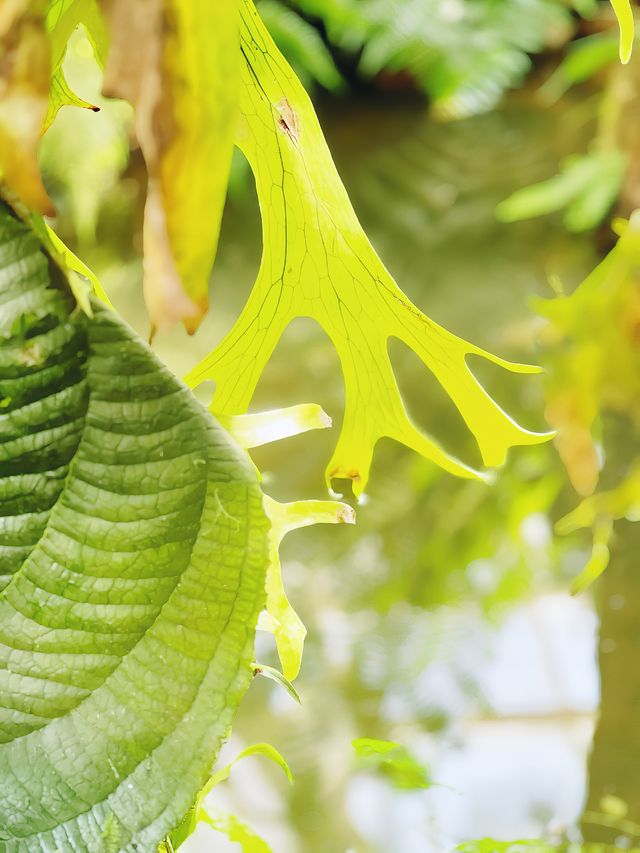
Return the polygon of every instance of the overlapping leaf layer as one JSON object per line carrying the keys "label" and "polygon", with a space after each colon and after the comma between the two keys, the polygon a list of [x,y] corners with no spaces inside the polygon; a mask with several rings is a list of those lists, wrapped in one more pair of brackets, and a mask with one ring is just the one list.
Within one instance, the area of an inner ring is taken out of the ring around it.
{"label": "overlapping leaf layer", "polygon": [[91,318],[77,308],[62,273],[54,266],[31,231],[0,204],[0,851],[151,851],[187,811],[205,779],[240,698],[250,682],[255,624],[264,600],[268,526],[255,473],[247,459],[215,421],[122,322],[96,301]]}

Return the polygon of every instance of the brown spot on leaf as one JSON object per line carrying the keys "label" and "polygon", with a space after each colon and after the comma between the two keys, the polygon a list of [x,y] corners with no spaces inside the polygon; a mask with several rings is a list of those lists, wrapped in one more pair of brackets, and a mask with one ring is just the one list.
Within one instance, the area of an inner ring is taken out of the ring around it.
{"label": "brown spot on leaf", "polygon": [[299,139],[300,131],[297,114],[287,99],[284,98],[278,103],[276,108],[279,115],[278,123],[280,127],[290,138],[296,144]]}

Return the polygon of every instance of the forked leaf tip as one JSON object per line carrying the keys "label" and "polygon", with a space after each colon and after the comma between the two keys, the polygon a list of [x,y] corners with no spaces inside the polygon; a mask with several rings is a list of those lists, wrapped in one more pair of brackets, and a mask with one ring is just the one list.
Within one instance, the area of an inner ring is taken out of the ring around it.
{"label": "forked leaf tip", "polygon": [[333,421],[317,403],[306,403],[280,409],[252,414],[227,416],[222,414],[217,415],[219,421],[233,436],[236,441],[245,449],[250,449],[304,433],[311,430],[329,428]]}

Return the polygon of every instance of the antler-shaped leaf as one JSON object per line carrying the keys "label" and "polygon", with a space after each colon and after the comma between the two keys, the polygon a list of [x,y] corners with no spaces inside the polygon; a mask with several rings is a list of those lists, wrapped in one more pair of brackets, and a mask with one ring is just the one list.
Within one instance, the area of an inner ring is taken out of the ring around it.
{"label": "antler-shaped leaf", "polygon": [[351,478],[356,496],[365,489],[375,444],[383,435],[396,439],[455,474],[466,477],[482,476],[449,454],[412,424],[404,407],[387,351],[389,337],[399,338],[416,352],[454,401],[477,440],[485,465],[501,465],[511,445],[540,443],[548,437],[519,427],[487,394],[466,364],[467,355],[478,355],[518,374],[539,372],[537,367],[509,363],[451,334],[420,312],[397,286],[365,236],[335,168],[309,98],[269,36],[250,0],[243,0],[241,15],[242,69],[240,107],[243,116],[237,141],[254,171],[263,221],[263,259],[254,289],[237,323],[216,349],[186,377],[192,386],[210,378],[218,383],[212,409],[223,417],[246,411],[261,373],[286,327],[297,316],[314,318],[332,339],[342,363],[346,393],[345,419],[335,452],[326,470],[327,483],[333,478]]}

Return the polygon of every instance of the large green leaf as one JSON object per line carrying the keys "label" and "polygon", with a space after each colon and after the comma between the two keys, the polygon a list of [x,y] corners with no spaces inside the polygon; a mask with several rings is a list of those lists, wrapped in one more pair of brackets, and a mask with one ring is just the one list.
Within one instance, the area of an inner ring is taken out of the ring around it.
{"label": "large green leaf", "polygon": [[0,849],[5,853],[37,851],[154,851],[161,838],[178,823],[207,779],[214,756],[251,677],[255,624],[264,600],[268,526],[254,469],[215,421],[133,333],[106,308],[94,300],[91,318],[77,308],[62,273],[44,252],[35,234],[0,204],[0,806]]}

